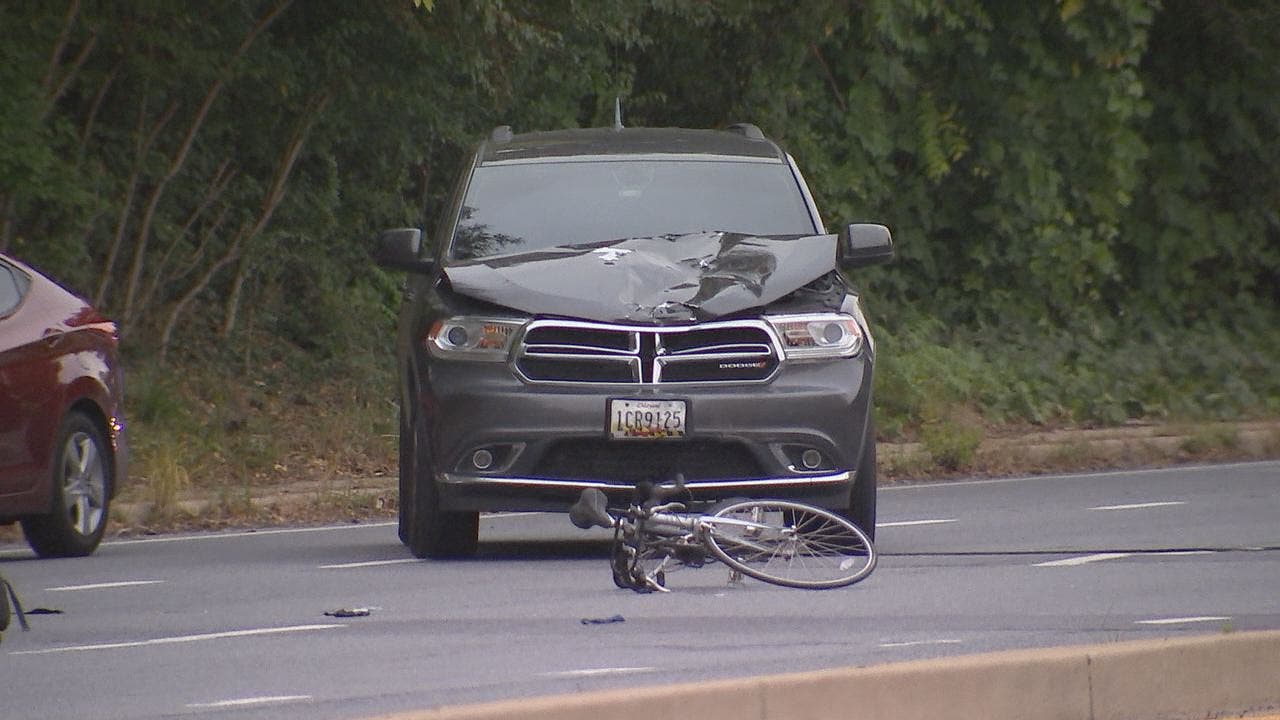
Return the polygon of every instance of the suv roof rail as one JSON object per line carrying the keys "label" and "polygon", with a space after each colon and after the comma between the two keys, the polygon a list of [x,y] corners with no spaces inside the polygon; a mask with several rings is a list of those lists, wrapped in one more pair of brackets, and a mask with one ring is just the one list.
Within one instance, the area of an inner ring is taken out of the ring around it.
{"label": "suv roof rail", "polygon": [[513,132],[511,126],[507,125],[501,125],[493,128],[490,135],[490,141],[497,143],[506,143],[511,141],[513,137]]}
{"label": "suv roof rail", "polygon": [[758,126],[750,123],[735,123],[728,126],[727,131],[734,132],[740,134],[749,139],[756,140],[765,140],[764,135]]}

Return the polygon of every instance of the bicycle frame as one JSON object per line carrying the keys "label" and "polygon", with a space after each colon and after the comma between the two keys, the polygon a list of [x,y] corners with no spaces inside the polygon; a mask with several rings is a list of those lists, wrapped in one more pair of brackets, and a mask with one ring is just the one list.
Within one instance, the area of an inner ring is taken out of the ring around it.
{"label": "bicycle frame", "polygon": [[[708,548],[707,535],[713,532],[716,526],[731,526],[760,533],[780,530],[772,525],[734,518],[725,518],[708,515],[683,515],[673,512],[685,508],[681,503],[669,503],[646,509],[642,506],[633,504],[626,513],[615,518],[615,554],[620,543],[632,551],[626,574],[627,579],[641,587],[628,584],[633,590],[669,592],[660,579],[671,560],[693,568],[718,560]],[[637,565],[644,550],[660,550],[664,557],[653,570],[645,571]],[[733,544],[753,550],[765,552],[770,549],[743,537],[734,537]],[[730,582],[738,582],[743,578],[739,570],[731,569]],[[784,533],[792,533],[791,529],[780,529]],[[615,568],[615,582],[617,578],[619,568]],[[696,558],[690,551],[696,551]]]}
{"label": "bicycle frame", "polygon": [[652,488],[637,488],[636,497],[624,513],[609,512],[605,494],[587,489],[570,510],[570,520],[581,529],[596,526],[615,529],[611,565],[616,585],[642,592],[665,591],[665,570],[673,563],[697,568],[715,560],[729,566],[731,583],[747,576],[775,585],[805,589],[831,589],[856,583],[871,573],[876,563],[876,553],[869,537],[847,519],[824,509],[786,500],[747,499],[723,503],[711,514],[686,514],[683,502],[655,503]]}

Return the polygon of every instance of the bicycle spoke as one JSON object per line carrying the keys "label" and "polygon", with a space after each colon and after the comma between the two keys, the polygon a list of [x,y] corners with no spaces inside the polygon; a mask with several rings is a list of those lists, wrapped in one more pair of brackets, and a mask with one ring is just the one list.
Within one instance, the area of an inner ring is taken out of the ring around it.
{"label": "bicycle spoke", "polygon": [[869,574],[874,564],[874,552],[860,532],[845,520],[826,511],[786,501],[746,501],[724,509],[709,521],[708,542],[717,547],[732,561],[736,561],[745,573],[766,581],[790,586],[815,588],[836,587],[854,582]]}

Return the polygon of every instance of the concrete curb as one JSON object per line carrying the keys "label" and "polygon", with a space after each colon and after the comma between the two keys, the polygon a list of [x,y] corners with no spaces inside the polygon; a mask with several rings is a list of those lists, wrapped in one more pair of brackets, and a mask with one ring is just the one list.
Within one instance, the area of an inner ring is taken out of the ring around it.
{"label": "concrete curb", "polygon": [[1024,650],[857,668],[527,699],[442,708],[383,716],[382,720],[658,720],[845,720],[1186,720],[1280,711],[1280,630],[1038,650]]}

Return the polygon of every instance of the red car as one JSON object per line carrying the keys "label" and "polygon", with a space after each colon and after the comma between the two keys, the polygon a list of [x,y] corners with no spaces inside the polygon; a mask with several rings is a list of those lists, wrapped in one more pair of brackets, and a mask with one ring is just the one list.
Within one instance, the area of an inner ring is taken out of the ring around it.
{"label": "red car", "polygon": [[110,502],[125,475],[127,451],[124,433],[122,385],[116,325],[84,301],[25,264],[0,253],[0,525],[20,522],[27,541],[40,557],[86,556],[98,548],[107,524]]}

